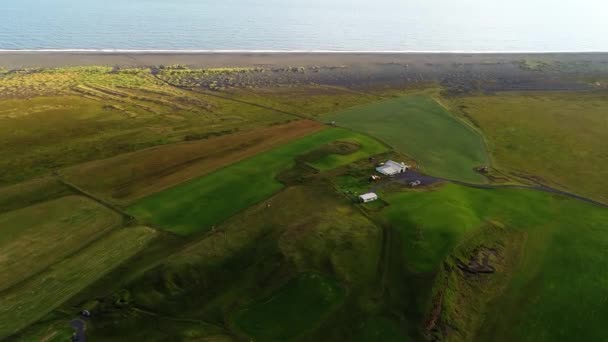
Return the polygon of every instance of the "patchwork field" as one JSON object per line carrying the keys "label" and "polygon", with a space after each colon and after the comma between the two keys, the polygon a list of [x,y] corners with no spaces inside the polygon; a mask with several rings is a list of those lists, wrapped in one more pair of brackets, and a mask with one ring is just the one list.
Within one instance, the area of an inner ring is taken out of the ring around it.
{"label": "patchwork field", "polygon": [[448,178],[471,182],[484,183],[484,178],[475,172],[474,167],[488,163],[483,140],[477,133],[455,118],[431,97],[424,95],[411,95],[375,103],[364,105],[343,111],[323,116],[326,120],[336,121],[338,125],[368,134],[381,140],[390,145],[398,151],[406,154],[416,160],[421,170],[435,176]]}
{"label": "patchwork field", "polygon": [[[608,212],[603,208],[543,192],[528,190],[494,190],[476,189],[453,185],[446,185],[432,191],[424,192],[398,192],[387,194],[383,197],[390,205],[381,212],[382,217],[395,229],[403,244],[402,257],[407,263],[408,268],[417,273],[426,273],[436,271],[455,246],[482,227],[484,223],[490,220],[524,233],[523,259],[513,271],[507,289],[492,305],[481,331],[480,340],[523,341],[542,341],[601,340],[603,335],[601,320],[608,314],[606,310],[604,289],[606,285],[608,262],[599,255],[608,243]],[[568,312],[568,315],[554,315],[555,312]],[[517,239],[509,239],[507,243],[515,243]],[[570,327],[566,330],[559,327]]]}
{"label": "patchwork field", "polygon": [[[213,226],[242,210],[270,196],[284,187],[276,178],[278,174],[294,165],[296,157],[334,141],[354,139],[362,142],[369,141],[374,145],[360,147],[363,152],[356,156],[363,157],[384,152],[386,147],[351,131],[340,129],[327,129],[242,161],[205,176],[198,178],[145,198],[128,207],[128,211],[135,216],[164,228],[172,232],[185,235],[209,230]],[[349,155],[321,161],[325,167],[335,167],[350,162]]]}
{"label": "patchwork field", "polygon": [[285,124],[230,134],[212,138],[166,145],[156,147],[75,166],[61,171],[62,175],[72,183],[92,193],[122,205],[127,205],[141,198],[191,179],[205,175],[213,171],[319,130],[324,127],[315,121],[301,120]]}
{"label": "patchwork field", "polygon": [[[314,273],[306,273],[292,280],[271,296],[254,303],[237,313],[235,319],[235,324],[249,336],[261,341],[281,341],[289,340],[310,330],[321,323],[327,314],[342,302],[345,293],[333,279]],[[272,320],[273,324],[269,324]]]}
{"label": "patchwork field", "polygon": [[[198,64],[219,63],[216,56],[126,56],[111,56],[140,65],[146,61],[191,61],[192,65],[166,65],[0,70],[0,341],[62,341],[71,338],[70,323],[84,307],[94,313],[86,322],[86,339],[93,341],[432,341],[605,341],[606,332],[608,273],[608,210],[590,199],[608,203],[608,148],[608,107],[605,78],[606,57],[600,54],[556,56],[425,55],[329,56],[283,54],[272,57],[272,62],[305,61],[303,66],[264,64],[202,68]],[[377,163],[390,158],[418,166],[422,172],[370,180]],[[576,198],[525,187],[538,183],[581,195]],[[375,191],[380,199],[370,203],[358,203],[357,193]],[[483,164],[492,166],[485,177],[474,170]],[[251,54],[247,63],[271,58]],[[423,180],[418,187],[407,186],[411,179]],[[242,61],[235,54],[225,60]]]}
{"label": "patchwork field", "polygon": [[23,283],[18,287],[0,293],[0,338],[5,338],[41,318],[74,295],[144,248],[149,241],[157,235],[155,231],[146,227],[121,229],[95,242],[83,250],[55,264],[41,273]]}
{"label": "patchwork field", "polygon": [[122,224],[122,217],[116,213],[84,197],[69,196],[0,214],[0,291],[4,290],[45,269],[49,266],[64,259],[101,236],[108,231]]}
{"label": "patchwork field", "polygon": [[[321,273],[323,281],[341,288],[332,299],[338,301],[322,308],[310,308],[312,314],[303,321],[289,321],[279,329],[275,323],[282,315],[270,312],[256,320],[256,335],[271,336],[281,329],[281,334],[308,334],[319,322],[318,314],[325,314],[342,300],[344,289],[348,293],[374,293],[382,244],[382,231],[354,208],[348,200],[336,194],[328,184],[316,183],[289,187],[264,202],[253,206],[236,215],[217,228],[217,232],[189,245],[149,272],[129,288],[134,306],[189,319],[197,319],[216,326],[229,326],[238,312],[280,292],[281,286],[302,273]],[[144,327],[150,323],[148,319],[133,318],[130,324],[104,320],[95,326],[94,336],[117,336],[133,330],[133,324]],[[295,301],[307,292],[303,285],[299,290],[286,293]],[[361,308],[349,308],[350,314],[336,313],[337,319],[358,315]],[[310,291],[311,296],[323,298],[324,289],[313,286]],[[236,327],[239,337],[245,333]]]}
{"label": "patchwork field", "polygon": [[605,143],[608,139],[608,95],[605,91],[593,92],[545,92],[523,93],[501,93],[491,96],[474,96],[459,98],[453,101],[473,123],[481,128],[488,142],[493,161],[501,169],[517,174],[521,174],[544,183],[580,194],[591,196],[601,201],[608,202],[608,150]]}
{"label": "patchwork field", "polygon": [[295,117],[268,109],[171,87],[154,77],[149,69],[115,69],[110,67],[69,68],[16,72],[0,77],[0,143],[3,147],[3,158],[0,162],[0,185],[11,184],[61,168],[83,162],[104,158],[153,146],[267,125],[289,120]]}

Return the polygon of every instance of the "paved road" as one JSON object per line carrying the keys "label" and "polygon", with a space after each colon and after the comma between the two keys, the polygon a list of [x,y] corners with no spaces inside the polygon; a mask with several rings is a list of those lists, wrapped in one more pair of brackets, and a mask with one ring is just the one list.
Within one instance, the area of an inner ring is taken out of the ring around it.
{"label": "paved road", "polygon": [[82,342],[86,341],[85,331],[86,323],[81,319],[75,319],[70,322],[70,326],[76,331],[77,340],[78,342]]}
{"label": "paved road", "polygon": [[[608,204],[604,203],[582,196],[542,185],[535,185],[531,186],[525,185],[503,185],[481,184],[469,183],[461,181],[444,178],[425,175],[415,170],[409,170],[407,172],[395,175],[392,179],[394,181],[406,185],[413,181],[418,180],[422,181],[420,186],[431,185],[440,182],[449,182],[465,186],[482,189],[524,189],[542,191],[561,195],[579,200],[602,207],[608,208]],[[375,191],[390,183],[389,182],[376,185],[370,191]]]}

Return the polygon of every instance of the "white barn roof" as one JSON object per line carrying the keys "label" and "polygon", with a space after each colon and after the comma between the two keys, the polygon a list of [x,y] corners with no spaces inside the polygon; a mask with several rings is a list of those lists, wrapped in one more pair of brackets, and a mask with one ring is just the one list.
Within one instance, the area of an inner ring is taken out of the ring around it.
{"label": "white barn roof", "polygon": [[381,166],[376,168],[377,171],[385,175],[393,175],[398,173],[403,172],[410,168],[409,166],[404,163],[398,163],[394,161],[390,160],[385,163],[385,164]]}
{"label": "white barn roof", "polygon": [[364,202],[379,199],[378,198],[377,194],[373,193],[366,193],[361,195],[360,194],[359,198],[364,201]]}

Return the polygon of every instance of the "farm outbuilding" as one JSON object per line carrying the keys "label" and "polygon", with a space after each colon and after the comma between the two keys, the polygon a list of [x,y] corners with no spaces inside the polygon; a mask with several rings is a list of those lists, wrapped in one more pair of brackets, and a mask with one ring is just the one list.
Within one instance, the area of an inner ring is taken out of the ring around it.
{"label": "farm outbuilding", "polygon": [[378,198],[377,194],[373,193],[366,193],[359,196],[360,201],[364,203],[371,202],[377,200]]}
{"label": "farm outbuilding", "polygon": [[400,163],[395,162],[395,161],[390,160],[388,161],[382,165],[377,167],[376,170],[380,173],[385,175],[390,176],[407,171],[410,167],[410,166],[402,162]]}

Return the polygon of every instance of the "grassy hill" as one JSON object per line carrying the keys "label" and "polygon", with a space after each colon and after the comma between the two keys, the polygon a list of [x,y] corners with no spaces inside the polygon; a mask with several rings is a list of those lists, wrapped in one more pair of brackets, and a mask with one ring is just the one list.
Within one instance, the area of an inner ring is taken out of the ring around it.
{"label": "grassy hill", "polygon": [[[608,261],[598,254],[608,242],[608,211],[604,208],[540,191],[496,189],[492,190],[468,188],[456,185],[446,185],[432,191],[401,191],[387,194],[383,197],[390,205],[379,214],[394,228],[402,243],[401,258],[414,273],[437,272],[456,246],[478,232],[489,221],[496,222],[525,235],[525,240],[510,238],[503,243],[509,244],[522,243],[522,259],[509,270],[507,287],[488,306],[488,312],[460,312],[465,315],[485,315],[479,338],[506,341],[567,341],[579,339],[602,340],[601,320],[606,314],[604,289],[608,266]],[[448,305],[461,305],[457,301]],[[556,312],[569,312],[565,316]]]}

